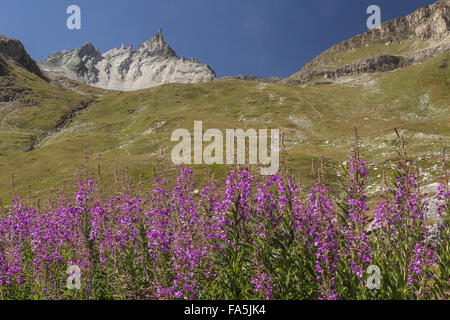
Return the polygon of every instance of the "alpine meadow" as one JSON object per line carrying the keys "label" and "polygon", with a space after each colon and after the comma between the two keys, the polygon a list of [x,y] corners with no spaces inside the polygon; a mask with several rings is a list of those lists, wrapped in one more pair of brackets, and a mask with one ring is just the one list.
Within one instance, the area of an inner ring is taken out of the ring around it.
{"label": "alpine meadow", "polygon": [[[162,30],[136,48],[123,45],[103,53],[89,41],[77,48],[54,52],[43,61],[34,60],[20,41],[0,34],[0,300],[336,300],[446,300],[450,298],[450,204],[448,156],[450,137],[450,0],[441,0],[389,21],[329,48],[286,78],[239,75],[218,77],[213,67],[194,58],[179,57],[165,39]],[[86,28],[71,17],[72,29]]]}

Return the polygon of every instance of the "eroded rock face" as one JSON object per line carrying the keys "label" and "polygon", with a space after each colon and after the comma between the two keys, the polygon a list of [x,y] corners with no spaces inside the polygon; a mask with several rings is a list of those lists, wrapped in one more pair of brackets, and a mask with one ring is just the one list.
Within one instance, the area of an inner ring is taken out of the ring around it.
{"label": "eroded rock face", "polygon": [[[290,83],[304,83],[316,78],[334,78],[351,74],[371,72],[383,72],[413,64],[421,63],[442,53],[450,50],[450,0],[440,0],[429,6],[423,7],[405,17],[400,17],[382,24],[379,29],[372,29],[362,34],[340,43],[327,50],[304,66],[302,70],[294,74],[284,81]],[[407,52],[397,56],[385,54],[340,66],[330,65],[330,57],[379,43],[385,44],[387,47],[395,43],[403,43],[408,40],[411,49]]]}
{"label": "eroded rock face", "polygon": [[0,76],[3,76],[7,74],[8,72],[7,68],[6,63],[0,55]]}
{"label": "eroded rock face", "polygon": [[385,55],[381,55],[373,58],[361,61],[357,63],[347,65],[337,68],[326,68],[306,69],[299,73],[295,79],[284,81],[290,83],[305,83],[317,78],[334,79],[341,77],[363,73],[387,72],[406,65],[406,60],[399,56]]}
{"label": "eroded rock face", "polygon": [[40,63],[41,68],[49,74],[60,75],[105,89],[126,91],[143,89],[166,83],[188,83],[212,81],[216,78],[215,72],[206,64],[201,63],[195,59],[179,58],[174,51],[163,39],[162,31],[160,29],[155,36],[142,44],[135,51],[131,46],[112,49],[102,55],[90,42],[78,48],[54,53],[44,61]]}
{"label": "eroded rock face", "polygon": [[[35,74],[44,79],[46,78],[41,71],[36,63],[29,55],[20,41],[15,39],[11,39],[4,36],[0,35],[0,54],[7,58],[12,60],[19,65],[31,72]],[[4,61],[0,61],[0,75],[6,74],[6,65]]]}
{"label": "eroded rock face", "polygon": [[[52,54],[46,59],[46,63],[51,67],[66,69],[83,82],[94,82],[98,80],[98,71],[95,66],[102,58],[101,53],[89,42],[82,46],[70,51],[68,50],[57,52]],[[65,71],[61,70],[61,74]]]}
{"label": "eroded rock face", "polygon": [[379,29],[372,29],[362,34],[345,41],[329,49],[329,52],[339,52],[359,48],[367,44],[374,43],[380,43],[399,42],[404,40],[415,39],[421,40],[432,39],[438,41],[447,37],[450,35],[450,0],[441,0],[429,6],[420,8],[406,17],[398,17],[382,24]]}
{"label": "eroded rock face", "polygon": [[265,78],[259,77],[253,75],[239,74],[240,75],[232,76],[227,76],[220,79],[227,80],[234,80],[251,81],[255,81],[263,83],[279,83],[284,79],[277,77],[269,77]]}

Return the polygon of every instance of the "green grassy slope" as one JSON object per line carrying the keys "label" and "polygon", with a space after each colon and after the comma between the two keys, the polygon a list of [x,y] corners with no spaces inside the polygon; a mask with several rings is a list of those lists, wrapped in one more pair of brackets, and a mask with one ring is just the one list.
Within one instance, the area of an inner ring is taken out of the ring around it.
{"label": "green grassy slope", "polygon": [[22,152],[28,149],[36,138],[49,131],[66,115],[79,106],[94,100],[94,95],[87,93],[73,92],[53,83],[46,82],[34,74],[29,72],[9,61],[6,58],[2,60],[6,63],[6,74],[0,78],[0,93],[8,98],[1,102],[0,117],[0,133],[1,137],[0,146],[0,157],[7,157],[18,152]]}
{"label": "green grassy slope", "polygon": [[[342,162],[347,160],[352,140],[352,125],[357,124],[363,145],[362,153],[368,159],[375,177],[382,171],[385,161],[395,156],[390,143],[395,139],[393,128],[397,127],[405,135],[410,152],[420,158],[419,164],[432,181],[439,173],[428,155],[435,155],[450,141],[449,52],[420,65],[412,66],[389,73],[369,75],[338,84],[303,87],[279,84],[263,84],[258,82],[227,80],[195,84],[173,84],[132,92],[110,92],[100,96],[97,91],[81,94],[48,84],[28,73],[13,66],[16,78],[12,83],[32,90],[26,96],[38,101],[38,105],[0,111],[0,136],[1,140],[0,171],[0,197],[7,199],[12,192],[8,177],[14,172],[14,185],[24,193],[29,184],[34,197],[45,197],[51,188],[58,188],[66,179],[69,187],[76,178],[77,168],[83,165],[83,148],[88,147],[88,170],[93,176],[99,163],[101,167],[102,178],[107,185],[112,186],[115,165],[121,170],[128,166],[133,180],[137,181],[140,173],[144,179],[143,188],[150,187],[154,165],[159,173],[171,176],[176,175],[176,168],[169,158],[174,143],[170,142],[171,133],[178,127],[193,131],[194,120],[203,120],[203,129],[216,128],[223,130],[227,128],[280,128],[285,134],[287,166],[293,172],[303,177],[309,175],[311,158],[324,157],[330,182],[338,184],[336,169]],[[62,116],[82,103],[96,99],[95,103],[79,113],[59,133],[51,131]],[[25,151],[31,140],[47,131],[51,133],[30,152]],[[194,166],[197,181],[207,179],[206,166]],[[220,179],[225,175],[225,167],[216,165],[211,168]]]}

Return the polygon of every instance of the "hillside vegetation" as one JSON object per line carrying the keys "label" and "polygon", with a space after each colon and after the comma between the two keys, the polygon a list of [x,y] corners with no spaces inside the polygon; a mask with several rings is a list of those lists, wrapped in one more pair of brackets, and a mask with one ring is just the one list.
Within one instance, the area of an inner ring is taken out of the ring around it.
{"label": "hillside vegetation", "polygon": [[[303,87],[284,84],[267,84],[250,81],[226,80],[194,84],[170,84],[148,89],[130,92],[108,92],[71,81],[55,80],[47,82],[7,60],[8,74],[1,77],[0,93],[14,97],[13,101],[0,103],[0,197],[6,200],[15,190],[26,194],[29,185],[33,198],[46,196],[52,188],[60,188],[63,182],[75,179],[77,170],[82,166],[94,175],[100,165],[103,181],[113,184],[116,169],[120,176],[128,165],[130,178],[137,181],[140,175],[149,186],[154,170],[172,176],[178,171],[170,159],[171,149],[176,144],[170,142],[172,132],[179,127],[193,132],[193,121],[203,120],[203,129],[262,128],[283,130],[285,137],[286,164],[290,171],[304,178],[308,177],[312,158],[323,157],[330,183],[338,182],[336,173],[341,163],[346,160],[351,146],[353,125],[357,125],[362,141],[362,152],[369,162],[369,169],[381,173],[385,162],[395,156],[391,145],[395,137],[393,129],[397,128],[405,136],[410,154],[416,156],[426,182],[437,178],[437,168],[431,166],[431,157],[440,157],[441,150],[450,140],[449,53],[447,52],[422,64],[407,67],[392,72],[344,78],[332,85],[317,81]],[[196,166],[196,181],[205,179],[206,170],[212,169],[218,178],[225,178],[225,166],[215,165],[210,168]],[[87,158],[83,154],[86,146]]]}

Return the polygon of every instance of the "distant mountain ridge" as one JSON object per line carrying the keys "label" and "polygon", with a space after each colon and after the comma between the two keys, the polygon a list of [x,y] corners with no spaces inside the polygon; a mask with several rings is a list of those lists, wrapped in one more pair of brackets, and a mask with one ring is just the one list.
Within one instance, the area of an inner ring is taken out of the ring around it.
{"label": "distant mountain ridge", "polygon": [[292,83],[305,83],[317,78],[335,79],[339,77],[364,73],[383,72],[414,64],[421,63],[442,53],[450,50],[450,0],[440,0],[430,5],[418,9],[405,17],[399,17],[381,24],[380,28],[376,28],[335,45],[318,56],[308,63],[298,72],[289,77],[285,82]]}
{"label": "distant mountain ridge", "polygon": [[[384,23],[377,29],[373,29],[338,44],[325,51],[308,63],[299,71],[285,79],[270,77],[264,79],[249,75],[240,75],[222,78],[269,83],[307,84],[318,80],[324,83],[331,83],[361,74],[387,72],[411,65],[419,64],[450,50],[450,0],[440,0],[428,6],[423,7],[404,17],[399,17]],[[134,50],[132,46],[126,47],[114,48],[102,54],[92,43],[88,42],[76,49],[59,51],[52,54],[44,61],[36,63],[27,53],[20,41],[0,36],[0,53],[42,78],[61,76],[103,89],[125,91],[139,90],[168,83],[190,83],[216,81],[216,74],[209,65],[201,63],[195,58],[187,59],[178,55],[164,40],[161,28],[154,36]],[[0,75],[6,72],[0,57]]]}
{"label": "distant mountain ridge", "polygon": [[209,65],[200,63],[196,58],[187,59],[183,57],[178,57],[174,50],[164,41],[161,28],[154,37],[139,45],[138,50],[133,50],[132,46],[126,48],[124,44],[119,48],[114,48],[103,54],[89,42],[73,50],[66,50],[53,53],[44,61],[38,63],[42,70],[51,75],[62,75],[74,80],[78,80],[87,84],[105,89],[126,91],[143,89],[167,83],[188,83],[213,81],[216,77],[215,72]]}

